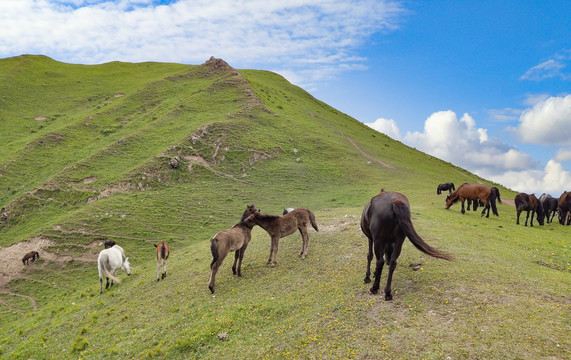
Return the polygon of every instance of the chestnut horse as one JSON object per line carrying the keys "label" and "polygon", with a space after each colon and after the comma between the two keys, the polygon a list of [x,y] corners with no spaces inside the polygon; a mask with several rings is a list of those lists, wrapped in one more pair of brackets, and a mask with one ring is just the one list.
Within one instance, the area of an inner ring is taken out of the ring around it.
{"label": "chestnut horse", "polygon": [[271,239],[270,255],[267,263],[274,267],[277,263],[276,259],[277,255],[279,242],[280,238],[288,236],[299,230],[302,237],[302,248],[300,252],[301,259],[305,259],[307,255],[308,245],[309,240],[308,229],[309,223],[318,232],[318,227],[316,223],[315,216],[311,210],[303,208],[296,208],[285,215],[279,216],[256,213],[253,214],[252,219],[256,225],[260,226],[270,235]]}
{"label": "chestnut horse", "polygon": [[[157,282],[160,278],[165,279],[166,275],[166,263],[168,258],[170,254],[170,249],[168,243],[164,241],[162,241],[157,244],[153,244],[156,248],[157,268]],[[161,271],[162,266],[162,274],[160,277]]]}
{"label": "chestnut horse", "polygon": [[456,189],[453,183],[445,183],[443,184],[439,184],[437,188],[437,194],[440,195],[442,191],[444,191],[448,190],[449,192],[449,194]]}
{"label": "chestnut horse", "polygon": [[561,225],[571,225],[571,192],[565,191],[560,197],[558,203],[558,213],[559,221]]}
{"label": "chestnut horse", "polygon": [[490,207],[491,207],[494,215],[499,216],[497,211],[496,202],[496,198],[500,191],[496,191],[489,187],[484,185],[476,185],[464,183],[453,192],[446,199],[446,204],[445,208],[448,209],[455,203],[460,200],[462,204],[461,214],[465,213],[464,201],[468,199],[475,201],[482,201],[484,208],[481,214],[482,217],[487,212],[486,217],[489,217]]}
{"label": "chestnut horse", "polygon": [[241,266],[244,253],[251,238],[251,231],[255,223],[251,220],[252,214],[260,211],[253,205],[248,205],[242,216],[241,220],[230,229],[216,233],[211,239],[211,251],[213,259],[210,265],[211,271],[209,286],[211,293],[214,293],[215,281],[215,277],[218,270],[223,261],[230,251],[235,251],[235,259],[232,269],[233,273],[241,277]]}
{"label": "chestnut horse", "polygon": [[416,232],[411,221],[410,205],[407,198],[402,193],[381,190],[380,194],[372,198],[364,207],[361,219],[361,229],[368,239],[369,248],[367,256],[367,268],[364,283],[370,283],[370,267],[374,252],[376,259],[376,265],[373,285],[369,291],[374,294],[379,291],[381,274],[385,261],[389,266],[389,272],[385,292],[385,300],[392,300],[391,287],[392,277],[397,265],[397,259],[400,254],[406,236],[417,249],[431,256],[448,260],[452,260],[451,256],[441,252],[427,244]]}
{"label": "chestnut horse", "polygon": [[539,200],[538,200],[534,194],[529,195],[525,193],[518,193],[515,197],[514,201],[517,213],[517,217],[516,224],[519,225],[519,221],[520,215],[522,211],[526,211],[527,215],[526,216],[525,227],[527,224],[530,212],[531,210],[531,217],[530,226],[533,226],[533,218],[535,213],[539,225],[544,225],[544,211]]}

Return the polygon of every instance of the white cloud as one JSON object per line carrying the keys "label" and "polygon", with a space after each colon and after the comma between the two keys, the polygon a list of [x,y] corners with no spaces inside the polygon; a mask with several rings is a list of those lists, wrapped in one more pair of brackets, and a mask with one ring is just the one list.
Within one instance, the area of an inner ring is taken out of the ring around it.
{"label": "white cloud", "polygon": [[379,118],[375,122],[371,123],[365,123],[365,124],[379,132],[384,134],[396,140],[401,140],[401,134],[399,129],[395,121],[391,119]]}
{"label": "white cloud", "polygon": [[555,161],[562,162],[571,162],[571,149],[559,149],[556,154],[554,158]]}
{"label": "white cloud", "polygon": [[[288,0],[181,0],[158,6],[158,1],[146,0],[101,1],[87,0],[0,0],[0,58],[24,54],[43,54],[65,62],[91,64],[112,61],[162,61],[198,64],[213,56],[222,58],[234,66],[264,64],[264,67],[282,67],[287,64],[289,73],[305,69],[322,70],[315,76],[326,77],[323,72],[333,73],[363,67],[364,59],[354,52],[375,32],[396,29],[403,10],[398,1],[356,0],[350,2],[342,0]],[[313,81],[305,74],[306,82]]]}
{"label": "white cloud", "polygon": [[544,192],[549,193],[554,196],[559,196],[562,192],[571,190],[571,172],[563,168],[561,164],[554,160],[549,160],[543,170],[509,171],[499,175],[489,174],[488,179],[504,185],[516,191],[528,193],[533,193],[537,196]]}
{"label": "white cloud", "polygon": [[511,170],[522,170],[535,167],[536,164],[530,155],[521,152],[515,148],[494,138],[490,139],[487,134],[487,129],[477,128],[475,121],[469,114],[464,114],[459,121],[454,111],[441,111],[433,114],[425,121],[424,132],[408,132],[404,138],[406,143],[434,156],[466,168],[477,173],[486,172],[492,174],[496,174]]}
{"label": "white cloud", "polygon": [[571,94],[563,97],[551,97],[536,104],[534,107],[523,112],[520,118],[520,124],[515,130],[522,142],[549,145],[571,145]]}
{"label": "white cloud", "polygon": [[562,50],[562,51],[554,55],[549,59],[529,69],[520,78],[520,80],[525,80],[540,81],[552,78],[560,78],[564,80],[568,80],[571,79],[571,74],[565,71],[567,64],[571,59],[571,50]]}

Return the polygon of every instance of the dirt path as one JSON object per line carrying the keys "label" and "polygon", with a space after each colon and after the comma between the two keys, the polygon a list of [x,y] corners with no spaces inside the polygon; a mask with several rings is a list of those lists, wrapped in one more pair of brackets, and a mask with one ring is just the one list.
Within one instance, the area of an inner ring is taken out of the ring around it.
{"label": "dirt path", "polygon": [[352,139],[345,135],[343,135],[363,156],[382,166],[393,169],[395,169],[395,166],[389,163],[384,162],[377,159],[376,159],[361,149],[359,147]]}

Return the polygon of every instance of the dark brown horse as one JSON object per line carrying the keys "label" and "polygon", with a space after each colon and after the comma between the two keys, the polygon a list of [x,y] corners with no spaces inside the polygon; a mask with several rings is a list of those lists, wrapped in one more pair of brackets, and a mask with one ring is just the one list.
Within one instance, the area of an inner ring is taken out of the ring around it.
{"label": "dark brown horse", "polygon": [[374,276],[374,282],[369,291],[374,294],[378,292],[380,285],[380,279],[383,266],[386,261],[390,267],[385,292],[385,300],[392,300],[391,287],[392,276],[397,265],[397,259],[400,254],[406,236],[417,249],[431,256],[448,260],[453,258],[449,255],[441,252],[425,243],[415,230],[411,221],[410,206],[408,200],[403,194],[381,190],[380,194],[372,198],[364,207],[361,219],[361,229],[368,239],[369,248],[367,256],[367,268],[364,283],[371,283],[370,275],[371,275],[370,267],[374,252],[376,259],[376,266]]}
{"label": "dark brown horse", "polygon": [[115,245],[116,245],[116,242],[112,240],[108,239],[107,238],[104,242],[104,247],[105,249],[110,248]]}
{"label": "dark brown horse", "polygon": [[[168,244],[166,241],[162,241],[157,244],[153,245],[156,247],[157,269],[157,282],[161,279],[165,279],[166,275],[166,263],[168,258],[170,254],[170,249]],[[161,273],[161,267],[162,269],[162,276]]]}
{"label": "dark brown horse", "polygon": [[276,259],[277,255],[279,242],[280,238],[288,236],[299,230],[302,238],[302,247],[299,255],[304,259],[307,255],[309,238],[308,231],[309,224],[318,232],[318,227],[316,223],[315,216],[311,210],[303,208],[297,208],[282,216],[262,214],[258,212],[253,214],[252,219],[256,225],[260,226],[270,235],[271,239],[270,255],[267,263],[274,267],[277,263]]}
{"label": "dark brown horse", "polygon": [[38,258],[40,258],[40,256],[38,252],[36,251],[31,251],[24,255],[24,256],[22,259],[22,261],[24,265],[28,265],[30,260],[31,260],[32,264]]}
{"label": "dark brown horse", "polygon": [[525,193],[518,193],[515,197],[514,201],[517,213],[517,217],[516,224],[519,225],[519,221],[520,215],[522,211],[526,211],[527,215],[526,216],[525,226],[527,226],[528,219],[531,211],[531,217],[530,226],[533,226],[533,220],[534,214],[536,214],[537,220],[540,225],[544,225],[544,212],[539,200],[534,194],[529,195]]}
{"label": "dark brown horse", "polygon": [[437,188],[437,194],[440,195],[442,191],[444,191],[448,190],[449,192],[449,194],[456,189],[453,183],[450,182],[448,183],[439,184]]}
{"label": "dark brown horse", "polygon": [[490,207],[491,207],[494,215],[498,216],[496,202],[497,192],[485,185],[476,185],[464,183],[453,192],[446,199],[446,204],[445,208],[448,209],[455,203],[460,200],[462,205],[461,214],[465,213],[464,201],[468,199],[475,201],[482,201],[484,208],[481,214],[482,217],[487,212],[486,217],[489,217]]}
{"label": "dark brown horse", "polygon": [[216,233],[211,239],[211,250],[213,259],[210,265],[211,271],[209,286],[210,291],[214,294],[215,278],[218,269],[229,252],[235,251],[235,259],[232,269],[233,273],[241,277],[241,265],[243,257],[251,237],[251,230],[255,224],[251,219],[251,215],[260,211],[253,205],[248,205],[242,216],[241,220],[230,229]]}
{"label": "dark brown horse", "polygon": [[561,225],[571,225],[571,192],[565,191],[560,197],[558,203],[558,213],[559,221]]}

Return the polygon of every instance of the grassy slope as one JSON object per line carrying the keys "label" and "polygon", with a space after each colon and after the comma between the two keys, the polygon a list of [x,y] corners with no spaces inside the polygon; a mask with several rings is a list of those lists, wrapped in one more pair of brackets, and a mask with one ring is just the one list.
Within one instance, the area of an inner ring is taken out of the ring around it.
{"label": "grassy slope", "polygon": [[[42,260],[25,270],[23,278],[10,282],[9,291],[34,297],[38,310],[25,297],[0,294],[0,355],[17,358],[94,358],[103,357],[227,358],[350,358],[562,358],[570,356],[569,329],[570,282],[569,277],[569,227],[550,225],[528,229],[514,224],[514,209],[500,204],[500,218],[481,218],[475,213],[460,215],[458,204],[445,212],[442,197],[435,196],[435,185],[447,181],[458,183],[484,180],[381,135],[321,102],[269,72],[157,63],[84,66],[63,64],[41,57],[1,59],[0,136],[0,206],[9,208],[9,217],[0,224],[0,246],[7,246],[39,235],[59,243],[47,251],[80,254],[93,239],[108,237],[122,243],[134,266],[134,275],[100,297],[94,264],[76,260],[63,263]],[[382,187],[403,192],[410,198],[416,230],[431,244],[455,255],[457,261],[450,263],[428,258],[406,244],[393,280],[394,302],[384,302],[381,296],[371,296],[363,284],[366,244],[357,224],[362,205]],[[266,213],[279,213],[286,206],[304,206],[316,211],[321,232],[312,232],[308,259],[303,261],[296,257],[300,245],[299,234],[281,241],[277,268],[266,267],[268,236],[257,227],[245,257],[242,279],[232,277],[228,258],[218,275],[216,297],[207,292],[210,235],[235,224],[247,203],[254,203]],[[166,281],[156,284],[152,242],[161,239],[170,241],[173,252]],[[167,164],[174,155],[182,160],[179,169],[171,169]],[[407,264],[422,261],[424,269],[414,272]],[[218,341],[217,333],[229,332],[227,341]],[[514,194],[501,187],[503,198],[512,199]]]}

